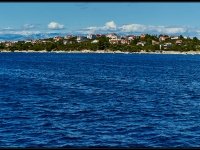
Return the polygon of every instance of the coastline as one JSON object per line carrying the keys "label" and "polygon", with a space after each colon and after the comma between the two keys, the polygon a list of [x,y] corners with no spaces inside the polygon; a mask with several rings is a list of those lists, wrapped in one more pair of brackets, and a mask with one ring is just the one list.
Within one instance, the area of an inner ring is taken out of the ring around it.
{"label": "coastline", "polygon": [[153,52],[149,52],[142,50],[139,52],[124,52],[119,50],[115,51],[107,50],[98,50],[94,51],[90,50],[86,50],[76,51],[78,50],[70,51],[61,51],[63,50],[57,51],[50,51],[42,50],[38,51],[30,50],[19,50],[21,51],[17,50],[13,51],[4,50],[0,50],[0,53],[103,53],[120,54],[181,54],[186,55],[190,54],[191,55],[195,55],[200,54],[200,51],[189,51],[183,52],[168,50],[170,51],[162,51],[158,50]]}

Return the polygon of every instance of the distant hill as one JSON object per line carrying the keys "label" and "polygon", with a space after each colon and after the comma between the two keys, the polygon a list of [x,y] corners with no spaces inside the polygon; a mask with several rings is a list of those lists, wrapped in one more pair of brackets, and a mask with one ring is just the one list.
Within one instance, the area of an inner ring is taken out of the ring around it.
{"label": "distant hill", "polygon": [[17,41],[28,40],[41,39],[46,38],[50,38],[56,36],[64,36],[67,34],[61,33],[39,33],[35,34],[26,35],[18,34],[0,34],[0,41]]}

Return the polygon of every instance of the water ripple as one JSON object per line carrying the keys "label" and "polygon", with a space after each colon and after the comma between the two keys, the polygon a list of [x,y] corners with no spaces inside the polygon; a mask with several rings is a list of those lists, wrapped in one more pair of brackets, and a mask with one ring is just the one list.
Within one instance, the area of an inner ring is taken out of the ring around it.
{"label": "water ripple", "polygon": [[33,148],[48,148],[52,147],[57,148],[78,148],[82,147],[89,148],[106,148],[110,147],[137,148],[156,147],[154,148],[171,147],[175,148],[192,147],[199,147],[200,132],[199,119],[200,108],[199,93],[200,89],[199,66],[200,58],[194,55],[155,55],[91,54],[61,54],[17,53],[0,53],[0,60],[0,147]]}

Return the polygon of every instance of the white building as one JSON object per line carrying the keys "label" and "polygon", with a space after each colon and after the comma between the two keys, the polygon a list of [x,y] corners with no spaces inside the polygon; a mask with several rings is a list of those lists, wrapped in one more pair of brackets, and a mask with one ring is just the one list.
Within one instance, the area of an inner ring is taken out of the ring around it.
{"label": "white building", "polygon": [[128,36],[128,40],[130,40],[130,41],[135,39],[137,37],[133,36]]}
{"label": "white building", "polygon": [[100,41],[98,40],[94,40],[90,43],[98,43]]}
{"label": "white building", "polygon": [[64,39],[69,39],[73,37],[72,35],[68,35],[64,36]]}
{"label": "white building", "polygon": [[172,39],[170,40],[176,40],[180,38],[178,36],[174,36],[170,38]]}
{"label": "white building", "polygon": [[118,38],[117,34],[113,33],[109,34],[108,34],[105,36],[111,39],[118,39]]}
{"label": "white building", "polygon": [[137,44],[135,45],[140,46],[138,45],[143,46],[147,43],[142,41],[141,42],[137,42]]}
{"label": "white building", "polygon": [[96,37],[97,36],[93,34],[89,34],[88,36],[87,34],[87,39],[95,39]]}
{"label": "white building", "polygon": [[85,41],[87,38],[83,36],[77,36],[77,41],[78,43],[81,42]]}

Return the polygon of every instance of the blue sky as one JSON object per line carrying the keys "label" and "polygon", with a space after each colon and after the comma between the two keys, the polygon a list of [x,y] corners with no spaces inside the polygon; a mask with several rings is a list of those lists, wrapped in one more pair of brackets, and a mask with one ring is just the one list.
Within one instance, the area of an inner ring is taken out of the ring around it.
{"label": "blue sky", "polygon": [[109,2],[111,3],[95,2],[76,3],[70,2],[51,3],[27,2],[21,3],[0,3],[0,34],[9,33],[23,34],[42,33],[56,32],[67,33],[85,33],[112,32],[126,33],[126,34],[139,32],[150,33],[177,34],[199,36],[200,32],[200,22],[199,18],[200,12],[200,3],[182,3],[175,3],[153,2],[149,3],[145,2],[142,3],[138,2]]}

